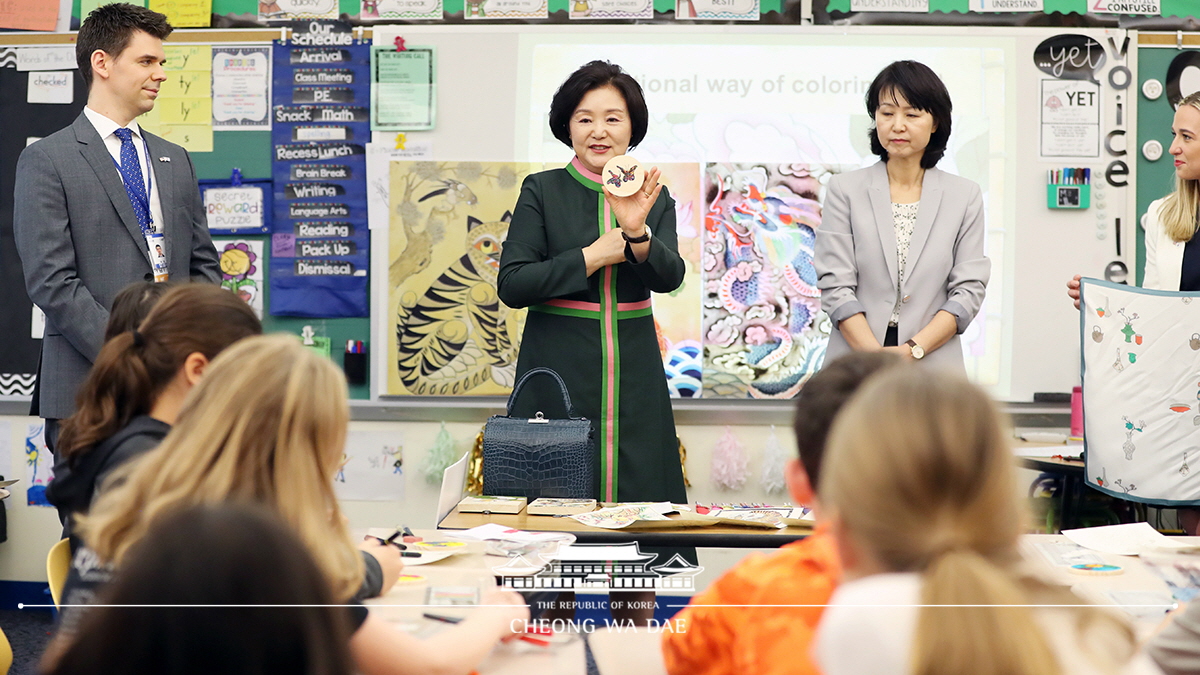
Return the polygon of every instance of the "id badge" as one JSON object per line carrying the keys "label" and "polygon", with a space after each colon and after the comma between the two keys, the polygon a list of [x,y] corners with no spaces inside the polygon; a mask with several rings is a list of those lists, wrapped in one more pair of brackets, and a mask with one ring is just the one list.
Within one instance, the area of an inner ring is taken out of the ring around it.
{"label": "id badge", "polygon": [[157,283],[168,281],[168,266],[165,251],[165,242],[164,235],[160,233],[152,233],[146,235],[150,260],[151,262],[154,275],[154,281]]}

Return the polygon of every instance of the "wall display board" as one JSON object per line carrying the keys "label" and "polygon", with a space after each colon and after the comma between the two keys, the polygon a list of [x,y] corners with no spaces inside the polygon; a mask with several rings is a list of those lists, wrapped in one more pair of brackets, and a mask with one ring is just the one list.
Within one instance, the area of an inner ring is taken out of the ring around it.
{"label": "wall display board", "polygon": [[[0,396],[29,396],[33,391],[41,343],[40,326],[34,324],[35,310],[26,293],[21,263],[16,251],[12,228],[15,170],[20,153],[33,140],[46,136],[70,125],[82,111],[87,94],[80,75],[69,71],[74,65],[58,57],[58,50],[30,47],[0,47],[0,90],[13,93],[0,98],[0,127],[5,130],[0,136],[0,325],[5,327],[4,348],[0,350]],[[26,95],[31,79],[44,72],[63,72],[69,78],[71,101],[63,104],[30,103]],[[41,68],[60,69],[46,71]]]}
{"label": "wall display board", "polygon": [[354,38],[348,25],[329,22],[304,23],[307,32],[295,32],[290,44],[275,44],[273,129],[274,229],[271,245],[270,280],[270,313],[277,315],[312,317],[356,317],[368,315],[367,278],[369,240],[366,224],[366,174],[365,145],[369,140],[369,45]]}
{"label": "wall display board", "polygon": [[1200,294],[1148,290],[1086,278],[1083,282],[1080,321],[1082,351],[1086,470],[1085,477],[1090,486],[1126,499],[1161,505],[1200,505],[1200,447],[1196,442],[1196,430],[1200,423],[1200,332]]}
{"label": "wall display board", "polygon": [[[1134,210],[1127,192],[1135,170],[1120,154],[1135,143],[1136,110],[1129,104],[1126,75],[1136,72],[1136,52],[1128,49],[1125,31],[1079,30],[1067,49],[1055,48],[1049,64],[1035,58],[1042,43],[1057,33],[1034,29],[978,28],[968,38],[933,28],[852,27],[848,30],[806,29],[800,42],[793,31],[774,27],[552,26],[493,27],[487,32],[446,26],[378,26],[374,38],[383,45],[397,37],[439,49],[439,99],[456,90],[488,102],[489,116],[440,100],[438,129],[408,137],[432,144],[438,161],[524,161],[562,167],[572,153],[550,134],[545,120],[554,91],[575,68],[597,57],[624,65],[643,87],[650,114],[649,133],[634,154],[646,164],[695,163],[701,170],[700,212],[705,232],[731,217],[713,212],[716,182],[703,182],[708,169],[764,176],[754,187],[767,209],[796,208],[807,214],[786,232],[792,248],[775,250],[777,269],[804,281],[805,228],[819,234],[820,207],[831,175],[873,164],[863,99],[870,82],[882,67],[897,59],[914,58],[930,65],[946,81],[955,105],[950,145],[938,168],[974,180],[983,190],[988,230],[985,247],[993,266],[984,307],[962,337],[968,374],[1003,400],[1029,401],[1035,392],[1066,392],[1079,381],[1075,310],[1066,298],[1064,284],[1073,273],[1099,275],[1112,262],[1132,260]],[[831,329],[816,300],[797,289],[786,304],[799,328],[811,312],[809,327],[783,335],[758,322],[705,322],[703,356],[705,396],[790,395],[822,360],[821,333]],[[1091,93],[1085,121],[1099,141],[1099,157],[1040,156],[1042,82]],[[1089,168],[1094,184],[1090,209],[1047,209],[1046,171],[1065,167]],[[772,202],[768,192],[793,167],[807,174],[793,204]],[[702,269],[698,284],[706,292],[685,291],[687,301],[704,307],[710,285],[719,299],[719,280]],[[754,204],[749,180],[723,187],[722,199]],[[492,56],[487,82],[472,77],[472,55],[484,50]],[[781,317],[783,303],[763,297],[760,310]],[[372,327],[377,343],[389,332],[387,318]],[[393,365],[380,359],[373,363],[377,382]],[[389,316],[377,292],[373,313]],[[711,346],[732,337],[733,352]],[[784,277],[781,288],[804,289]],[[755,254],[765,256],[763,231]],[[1073,48],[1091,44],[1091,57]]]}

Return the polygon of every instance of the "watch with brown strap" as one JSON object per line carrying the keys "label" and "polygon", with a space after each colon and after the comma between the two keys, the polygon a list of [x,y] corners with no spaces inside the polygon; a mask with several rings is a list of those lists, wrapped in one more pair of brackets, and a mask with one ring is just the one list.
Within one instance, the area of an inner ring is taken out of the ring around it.
{"label": "watch with brown strap", "polygon": [[913,359],[920,360],[925,356],[925,350],[913,340],[909,339],[905,344],[910,348]]}

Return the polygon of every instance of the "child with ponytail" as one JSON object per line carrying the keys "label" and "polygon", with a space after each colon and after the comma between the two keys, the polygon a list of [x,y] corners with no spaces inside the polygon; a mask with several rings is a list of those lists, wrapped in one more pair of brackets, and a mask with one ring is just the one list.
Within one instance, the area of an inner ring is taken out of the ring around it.
{"label": "child with ponytail", "polygon": [[[167,434],[187,393],[197,383],[209,361],[227,347],[242,338],[263,333],[261,323],[246,303],[225,289],[205,284],[188,284],[170,289],[160,298],[137,328],[116,334],[106,342],[78,394],[76,412],[62,423],[56,456],[55,477],[47,491],[47,497],[59,510],[69,537],[75,515],[86,513],[103,482],[114,469],[153,449]],[[151,301],[154,293],[132,288],[123,304],[135,306]],[[72,537],[73,551],[79,543]]]}
{"label": "child with ponytail", "polygon": [[1151,674],[1160,672],[1144,654],[1137,654],[1132,631],[1117,618],[1085,605],[1067,590],[1050,586],[1022,572],[1017,544],[1028,521],[1015,484],[1009,437],[993,404],[983,391],[952,373],[922,373],[918,378],[903,368],[878,374],[849,402],[834,423],[818,491],[845,569],[843,583],[833,596],[818,628],[813,655],[825,675],[871,674],[876,675],[1032,675]]}

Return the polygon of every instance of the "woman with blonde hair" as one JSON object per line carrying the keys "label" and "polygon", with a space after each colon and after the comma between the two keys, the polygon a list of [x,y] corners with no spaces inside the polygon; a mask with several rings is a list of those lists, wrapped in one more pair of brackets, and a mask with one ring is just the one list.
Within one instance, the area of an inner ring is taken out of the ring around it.
{"label": "woman with blonde hair", "polygon": [[922,372],[919,377],[899,368],[870,379],[834,421],[819,491],[846,573],[819,626],[814,655],[825,675],[912,673],[918,675],[1038,675],[1160,672],[1135,647],[1131,630],[1116,618],[1086,606],[1067,591],[1041,582],[1021,570],[1017,540],[1028,520],[1015,486],[1009,437],[992,402],[983,391],[949,372]]}
{"label": "woman with blonde hair", "polygon": [[80,534],[89,547],[74,559],[64,604],[89,600],[155,522],[169,514],[196,505],[228,502],[256,504],[273,511],[294,530],[332,586],[335,598],[351,604],[351,653],[361,673],[468,673],[502,637],[528,617],[528,609],[518,594],[498,592],[461,624],[424,642],[394,629],[351,602],[363,579],[363,561],[352,542],[332,485],[344,448],[349,415],[346,381],[339,368],[286,335],[252,337],[227,350],[211,364],[202,382],[192,391],[171,431],[157,450],[121,473],[122,484],[103,494],[80,524]]}
{"label": "woman with blonde hair", "polygon": [[[1194,236],[1200,227],[1200,90],[1183,98],[1177,105],[1172,124],[1173,140],[1168,151],[1174,157],[1175,176],[1175,190],[1163,198],[1151,202],[1144,219],[1145,257],[1142,288],[1155,290],[1193,292],[1200,291],[1200,237]],[[1200,507],[1179,507],[1177,513],[1180,526],[1187,535],[1200,535]],[[1068,294],[1077,309],[1080,305],[1080,275],[1076,275],[1067,283]]]}

